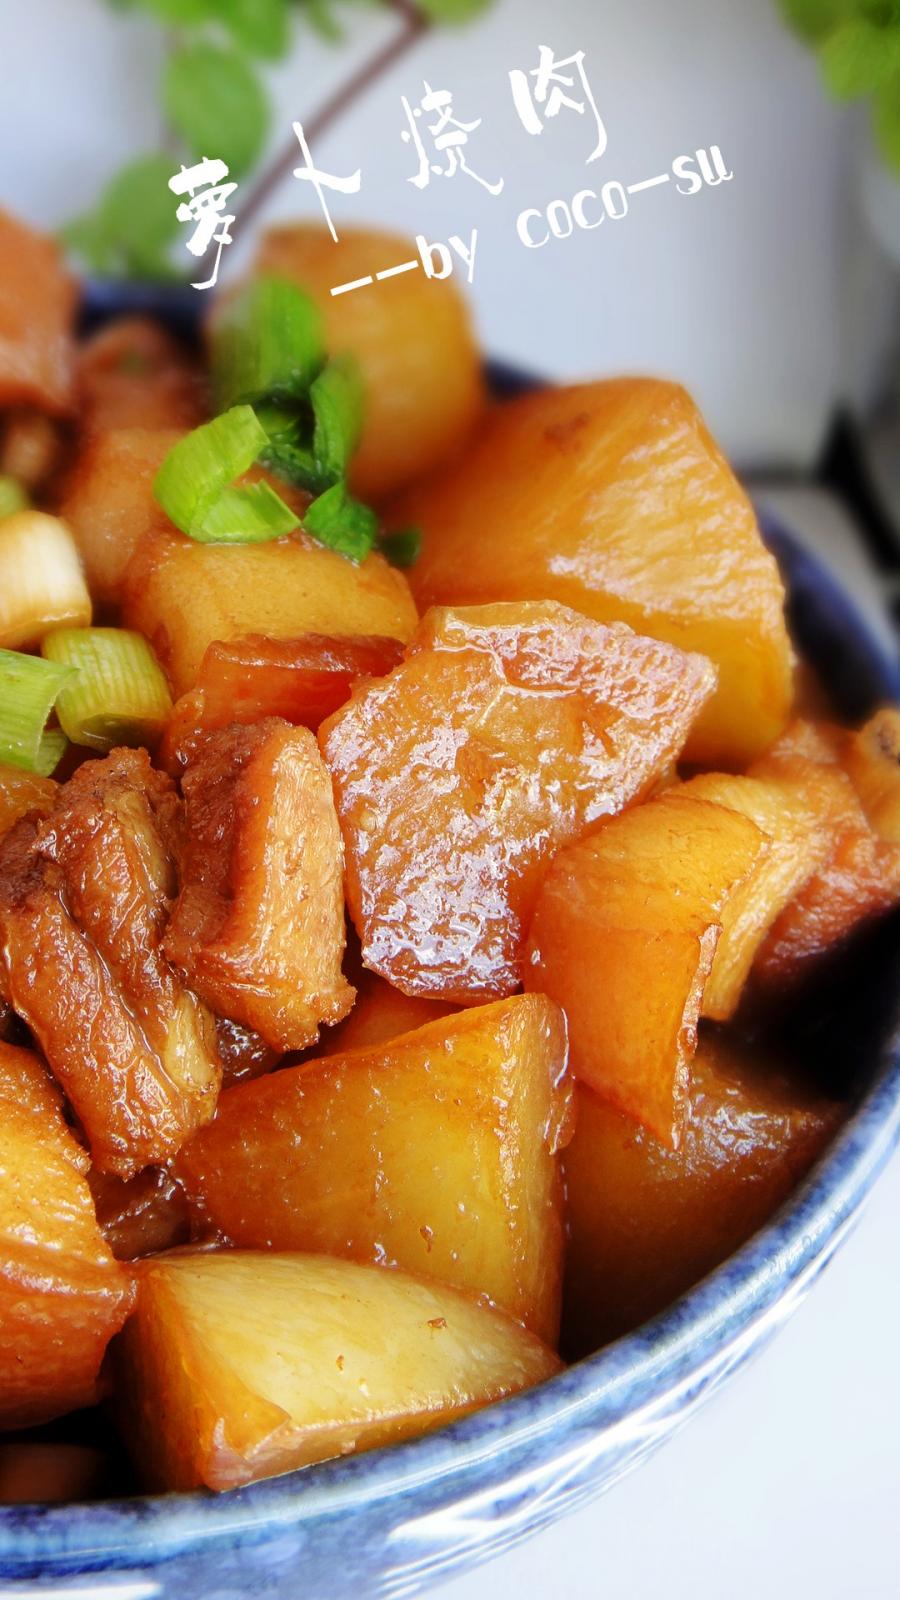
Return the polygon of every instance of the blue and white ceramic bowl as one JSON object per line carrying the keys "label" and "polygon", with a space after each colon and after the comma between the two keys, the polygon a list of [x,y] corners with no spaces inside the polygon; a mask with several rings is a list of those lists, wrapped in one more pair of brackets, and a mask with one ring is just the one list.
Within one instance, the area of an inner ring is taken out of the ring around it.
{"label": "blue and white ceramic bowl", "polygon": [[[834,991],[831,1014],[818,1020],[831,1063],[853,1086],[853,1113],[809,1178],[768,1225],[724,1265],[652,1322],[535,1389],[413,1442],[321,1465],[217,1496],[197,1493],[68,1506],[0,1508],[0,1600],[17,1593],[75,1593],[126,1600],[184,1600],[188,1596],[235,1600],[264,1593],[272,1600],[342,1600],[346,1596],[407,1596],[508,1548],[607,1488],[654,1449],[782,1326],[850,1230],[900,1134],[900,925],[895,921],[870,942],[860,963]],[[788,579],[793,636],[847,716],[860,717],[880,701],[900,699],[900,677],[830,576],[780,530],[765,530]]]}

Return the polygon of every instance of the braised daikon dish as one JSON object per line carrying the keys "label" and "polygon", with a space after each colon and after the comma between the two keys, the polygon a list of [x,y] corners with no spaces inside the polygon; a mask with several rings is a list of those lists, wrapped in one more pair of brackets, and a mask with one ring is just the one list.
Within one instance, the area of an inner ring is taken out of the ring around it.
{"label": "braised daikon dish", "polygon": [[336,298],[328,290],[399,258],[395,239],[290,225],[267,234],[246,280],[199,302],[193,346],[141,315],[89,327],[54,244],[0,217],[0,1492],[5,1499],[79,1499],[120,1489],[220,1489],[407,1438],[522,1390],[652,1318],[750,1238],[806,1174],[846,1114],[847,1096],[778,1043],[780,1020],[900,901],[900,713],[886,706],[857,730],[840,724],[791,649],[782,580],[743,490],[683,388],[650,378],[617,378],[498,400],[487,393],[482,360],[457,288],[412,273]]}

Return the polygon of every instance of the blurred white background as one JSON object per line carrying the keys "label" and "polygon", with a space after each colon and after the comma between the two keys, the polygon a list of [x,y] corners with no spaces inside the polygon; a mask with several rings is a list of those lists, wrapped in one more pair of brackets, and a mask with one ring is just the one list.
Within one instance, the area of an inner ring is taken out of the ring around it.
{"label": "blurred white background", "polygon": [[[811,57],[788,36],[770,0],[501,0],[476,28],[433,33],[372,90],[313,151],[321,167],[338,174],[363,166],[362,193],[333,203],[337,221],[373,220],[432,237],[480,230],[474,297],[484,341],[494,355],[558,378],[650,370],[679,377],[693,389],[725,446],[745,466],[805,465],[815,456],[832,403],[842,386],[866,393],[885,345],[890,278],[857,215],[844,119],[825,101]],[[100,184],[127,156],[157,145],[155,88],[160,32],[137,17],[113,17],[101,0],[6,0],[3,10],[0,201],[39,223],[54,224],[92,203]],[[685,199],[670,186],[634,197],[626,220],[527,252],[514,236],[517,213],[613,177],[628,184],[665,170],[676,155],[717,143],[735,174],[733,183]],[[507,70],[534,66],[541,43],[563,56],[582,48],[610,140],[605,156],[586,170],[586,131],[579,118],[562,116],[539,140],[525,134],[512,107]],[[412,186],[400,95],[421,96],[423,79],[454,91],[458,116],[484,119],[470,146],[472,165],[507,182],[495,199],[464,176],[434,180],[425,192]],[[397,24],[382,13],[349,7],[347,44],[335,51],[302,29],[291,62],[276,71],[275,145]],[[310,187],[288,179],[268,215],[316,214]],[[237,240],[225,258],[234,271],[249,242]]]}

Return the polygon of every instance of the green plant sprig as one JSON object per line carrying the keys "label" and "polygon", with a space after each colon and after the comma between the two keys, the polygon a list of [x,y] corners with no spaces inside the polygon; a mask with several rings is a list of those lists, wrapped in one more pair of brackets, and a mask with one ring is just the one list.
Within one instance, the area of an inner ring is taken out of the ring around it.
{"label": "green plant sprig", "polygon": [[94,207],[71,220],[62,230],[63,239],[85,269],[102,275],[154,279],[184,277],[173,267],[173,246],[180,229],[168,180],[181,162],[196,162],[206,155],[224,160],[232,180],[248,179],[261,158],[271,132],[271,108],[265,70],[286,57],[293,42],[295,23],[304,23],[328,41],[339,43],[345,32],[342,7],[378,6],[436,24],[463,24],[485,9],[492,0],[107,0],[117,12],[148,15],[163,28],[168,45],[161,75],[160,93],[165,125],[164,150],[146,153],[127,163],[107,184]]}
{"label": "green plant sprig", "polygon": [[875,137],[885,161],[900,176],[900,0],[778,0],[782,12],[793,30],[816,50],[827,90],[838,100],[870,99]]}

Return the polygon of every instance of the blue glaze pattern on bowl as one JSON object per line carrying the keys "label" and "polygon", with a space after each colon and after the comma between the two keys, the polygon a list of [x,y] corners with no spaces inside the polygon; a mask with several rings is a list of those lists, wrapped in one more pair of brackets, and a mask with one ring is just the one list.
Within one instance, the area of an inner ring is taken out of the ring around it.
{"label": "blue glaze pattern on bowl", "polygon": [[[532,1390],[418,1440],[296,1472],[219,1496],[197,1493],[74,1506],[0,1507],[0,1600],[16,1593],[89,1593],[124,1600],[183,1600],[187,1595],[242,1600],[263,1590],[274,1600],[343,1600],[352,1596],[406,1596],[501,1552],[609,1487],[644,1459],[784,1324],[850,1230],[900,1135],[900,929],[896,920],[882,928],[864,961],[868,990],[853,983],[845,1052],[851,1054],[856,1108],[810,1176],[769,1224],[725,1264],[647,1325]],[[899,666],[874,642],[853,606],[818,563],[772,524],[764,531],[785,572],[797,641],[848,715],[862,716],[881,700],[900,698]]]}

